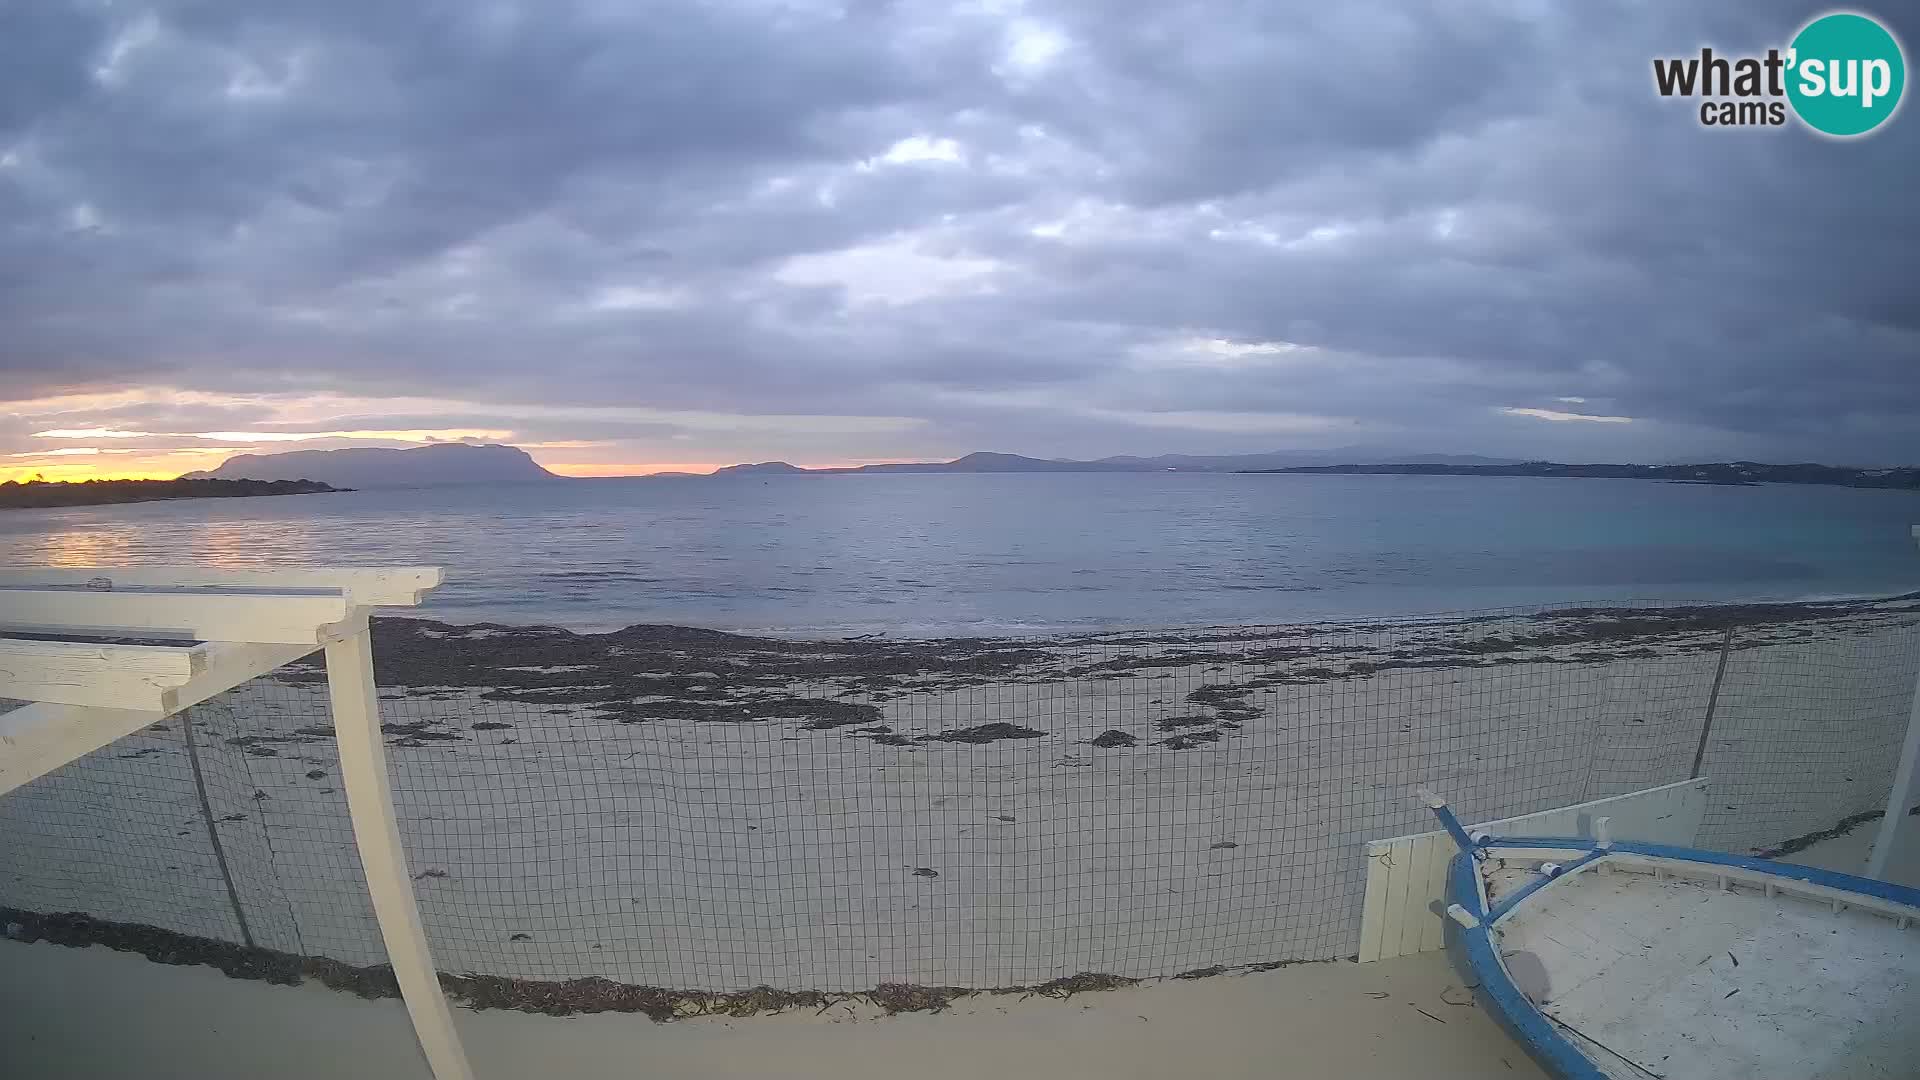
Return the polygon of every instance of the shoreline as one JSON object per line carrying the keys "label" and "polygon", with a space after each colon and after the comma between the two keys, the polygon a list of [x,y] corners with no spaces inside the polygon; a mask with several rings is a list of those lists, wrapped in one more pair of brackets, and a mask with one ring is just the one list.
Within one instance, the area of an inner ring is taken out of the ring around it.
{"label": "shoreline", "polygon": [[513,614],[512,609],[478,605],[449,610],[430,604],[405,617],[456,627],[471,626],[563,632],[587,638],[617,633],[632,627],[667,626],[686,630],[797,643],[883,641],[907,644],[949,641],[1047,641],[1096,638],[1118,634],[1148,635],[1251,631],[1274,627],[1363,626],[1379,628],[1459,622],[1488,616],[1523,616],[1546,611],[1582,609],[1770,608],[1788,606],[1899,603],[1920,600],[1920,589],[1905,587],[1859,591],[1787,592],[1719,598],[1644,596],[1432,607],[1393,610],[1313,613],[1285,621],[1257,620],[1240,621],[1077,624],[1050,623],[1000,624],[982,629],[971,623],[926,630],[924,622],[890,625],[863,623],[779,625],[681,617],[681,621],[633,621],[577,620]]}

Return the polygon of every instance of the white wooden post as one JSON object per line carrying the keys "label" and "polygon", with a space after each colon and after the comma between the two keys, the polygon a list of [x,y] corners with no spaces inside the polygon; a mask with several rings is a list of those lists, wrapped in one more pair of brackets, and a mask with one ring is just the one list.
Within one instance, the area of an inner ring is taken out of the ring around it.
{"label": "white wooden post", "polygon": [[[1878,828],[1866,869],[1866,877],[1884,879],[1887,864],[1903,833],[1909,831],[1911,820],[1907,813],[1920,799],[1920,789],[1915,788],[1920,770],[1920,674],[1917,674],[1907,733],[1889,794],[1885,812]],[[1916,542],[1920,544],[1920,525],[1914,525],[1911,532]]]}
{"label": "white wooden post", "polygon": [[387,770],[373,671],[370,637],[364,611],[357,611],[345,626],[347,633],[325,644],[327,676],[342,776],[357,844],[378,922],[419,1042],[436,1080],[472,1080],[473,1074],[457,1034],[426,941],[399,832]]}

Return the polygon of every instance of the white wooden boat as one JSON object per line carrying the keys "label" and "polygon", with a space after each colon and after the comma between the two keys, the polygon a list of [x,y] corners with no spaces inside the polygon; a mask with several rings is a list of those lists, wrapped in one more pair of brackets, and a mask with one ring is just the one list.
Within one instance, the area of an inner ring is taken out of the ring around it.
{"label": "white wooden boat", "polygon": [[1610,840],[1602,818],[1594,839],[1495,837],[1467,834],[1440,799],[1429,802],[1461,849],[1449,869],[1447,914],[1457,926],[1457,956],[1479,986],[1483,1002],[1550,1075],[1570,1080],[1746,1080],[1855,1080],[1920,1077],[1920,891],[1840,873],[1688,848]]}

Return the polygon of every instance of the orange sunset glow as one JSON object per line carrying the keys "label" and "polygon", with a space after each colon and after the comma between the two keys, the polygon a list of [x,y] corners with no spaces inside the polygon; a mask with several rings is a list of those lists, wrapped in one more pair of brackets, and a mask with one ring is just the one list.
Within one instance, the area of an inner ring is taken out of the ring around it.
{"label": "orange sunset glow", "polygon": [[233,455],[367,447],[410,448],[450,442],[518,445],[552,473],[576,477],[638,476],[678,472],[705,474],[737,462],[782,459],[817,468],[873,463],[830,449],[831,440],[913,430],[921,421],[899,417],[740,414],[630,406],[511,405],[454,398],[373,397],[338,394],[225,394],[158,386],[99,393],[76,393],[0,402],[0,482],[39,479],[55,483],[103,479],[165,479],[216,468]]}

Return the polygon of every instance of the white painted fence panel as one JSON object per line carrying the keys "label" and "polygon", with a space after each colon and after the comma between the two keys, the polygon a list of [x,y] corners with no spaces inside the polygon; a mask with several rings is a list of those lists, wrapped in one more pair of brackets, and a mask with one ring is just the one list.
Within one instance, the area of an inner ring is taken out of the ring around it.
{"label": "white painted fence panel", "polygon": [[[1367,844],[1368,866],[1358,959],[1366,962],[1440,949],[1443,945],[1445,871],[1457,849],[1443,830],[1371,841]],[[1707,779],[1698,778],[1610,798],[1471,826],[1468,831],[1484,830],[1501,835],[1592,838],[1595,819],[1608,817],[1613,839],[1693,846],[1706,808]]]}

